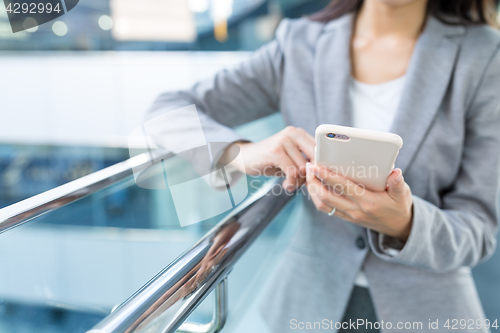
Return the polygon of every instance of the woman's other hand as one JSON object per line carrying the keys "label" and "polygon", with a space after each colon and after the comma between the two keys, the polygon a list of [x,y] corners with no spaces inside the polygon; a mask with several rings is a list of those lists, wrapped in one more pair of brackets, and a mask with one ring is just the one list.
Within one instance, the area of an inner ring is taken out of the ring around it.
{"label": "woman's other hand", "polygon": [[313,160],[315,141],[313,137],[303,129],[290,126],[276,134],[259,142],[235,143],[227,148],[225,152],[222,156],[219,163],[228,163],[231,155],[231,151],[236,144],[240,147],[243,159],[239,159],[241,163],[234,164],[238,170],[249,175],[286,176],[283,186],[287,191],[292,191],[297,189],[305,182],[306,174],[306,163]]}
{"label": "woman's other hand", "polygon": [[307,163],[307,186],[309,194],[317,209],[328,214],[336,207],[335,215],[342,219],[396,238],[406,241],[409,235],[411,227],[413,202],[410,187],[405,183],[401,169],[395,169],[388,177],[386,190],[381,192],[370,191],[340,175],[325,168]]}

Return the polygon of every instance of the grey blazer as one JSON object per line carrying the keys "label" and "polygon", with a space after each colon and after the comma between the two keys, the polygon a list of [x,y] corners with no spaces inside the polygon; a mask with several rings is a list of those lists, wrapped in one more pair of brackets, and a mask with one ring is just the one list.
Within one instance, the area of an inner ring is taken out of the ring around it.
{"label": "grey blazer", "polygon": [[[379,320],[392,323],[394,332],[397,322],[422,322],[422,332],[449,332],[443,326],[447,319],[483,319],[484,315],[469,268],[493,253],[496,243],[500,142],[500,33],[484,26],[461,27],[445,25],[431,17],[417,43],[407,73],[407,81],[392,131],[403,138],[404,144],[396,163],[413,191],[414,213],[411,235],[405,244],[389,241],[383,245],[379,234],[317,211],[311,202],[304,195],[299,229],[290,243],[278,268],[265,302],[263,314],[273,332],[302,331],[291,327],[290,321],[304,322],[340,321],[349,298],[355,277],[362,266],[369,281],[370,290]],[[303,128],[313,135],[316,126],[323,123],[352,125],[347,89],[350,72],[349,46],[353,16],[348,15],[325,24],[303,19],[283,21],[277,30],[276,38],[235,69],[222,71],[213,78],[196,84],[191,90],[166,93],[157,98],[147,117],[194,103],[202,114],[202,124],[208,141],[231,142],[243,139],[230,128],[276,112],[281,112],[287,124]],[[391,256],[384,251],[383,246],[396,247],[400,252]],[[428,321],[439,320],[439,330],[429,330]],[[212,150],[213,156],[219,156],[225,145]],[[177,126],[186,128],[187,136],[189,126],[181,120]],[[467,332],[487,332],[484,328]]]}

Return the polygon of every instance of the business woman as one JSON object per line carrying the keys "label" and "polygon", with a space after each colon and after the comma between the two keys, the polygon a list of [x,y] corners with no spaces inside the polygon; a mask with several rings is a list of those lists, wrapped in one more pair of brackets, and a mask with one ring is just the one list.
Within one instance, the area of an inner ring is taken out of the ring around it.
{"label": "business woman", "polygon": [[[149,112],[149,117],[192,104],[198,108],[207,141],[228,142],[211,150],[215,160],[224,164],[237,144],[243,155],[243,162],[235,166],[244,173],[285,174],[284,186],[291,191],[305,184],[308,191],[301,191],[300,227],[288,247],[267,294],[263,314],[272,332],[336,330],[354,332],[423,331],[448,332],[455,320],[466,320],[467,326],[454,326],[465,332],[488,332],[487,324],[469,268],[493,254],[496,243],[500,142],[500,34],[488,25],[495,14],[493,5],[481,0],[334,0],[323,12],[308,18],[284,20],[277,29],[276,38],[235,69],[222,71],[213,78],[197,84],[189,90],[162,94]],[[397,133],[403,138],[404,144],[384,192],[356,191],[357,184],[308,162],[313,160],[314,140],[312,136],[316,127],[324,123],[351,126]],[[280,111],[289,127],[260,142],[248,142],[230,128],[273,113]],[[373,325],[349,326],[337,324],[357,320],[371,321]],[[189,136],[189,125],[183,120],[177,125]],[[340,192],[330,189],[340,185]]]}

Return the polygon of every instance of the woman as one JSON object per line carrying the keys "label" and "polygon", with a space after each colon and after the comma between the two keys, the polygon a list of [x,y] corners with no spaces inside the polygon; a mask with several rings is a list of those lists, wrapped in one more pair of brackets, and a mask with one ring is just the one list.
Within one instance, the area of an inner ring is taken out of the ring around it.
{"label": "woman", "polygon": [[[500,34],[488,26],[492,6],[480,0],[335,0],[322,12],[310,18],[283,21],[277,30],[276,39],[256,52],[251,59],[235,69],[219,73],[215,78],[197,84],[191,90],[164,94],[156,102],[149,116],[196,103],[208,141],[225,141],[229,144],[211,150],[215,159],[225,163],[235,145],[240,146],[244,162],[236,166],[242,172],[276,174],[285,173],[284,187],[292,191],[305,183],[309,192],[301,198],[304,202],[299,229],[287,250],[268,293],[264,314],[272,332],[303,331],[338,328],[337,322],[362,319],[373,324],[357,327],[343,325],[342,331],[448,331],[453,319],[475,320],[463,332],[485,332],[484,315],[469,268],[493,253],[495,246],[497,190],[499,182],[500,130]],[[313,158],[315,127],[324,123],[344,125],[394,132],[403,137],[404,143],[385,192],[349,191],[358,185],[307,162]],[[279,111],[290,127],[260,142],[247,142],[230,128]],[[329,189],[340,185],[346,191],[339,193]]]}

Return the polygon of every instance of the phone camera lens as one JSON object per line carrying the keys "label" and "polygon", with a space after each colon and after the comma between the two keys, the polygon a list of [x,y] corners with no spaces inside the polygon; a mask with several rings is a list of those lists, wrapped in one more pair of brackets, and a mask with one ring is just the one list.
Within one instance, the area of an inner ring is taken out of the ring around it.
{"label": "phone camera lens", "polygon": [[332,133],[328,133],[327,136],[329,138],[334,138],[335,136],[336,135]]}

